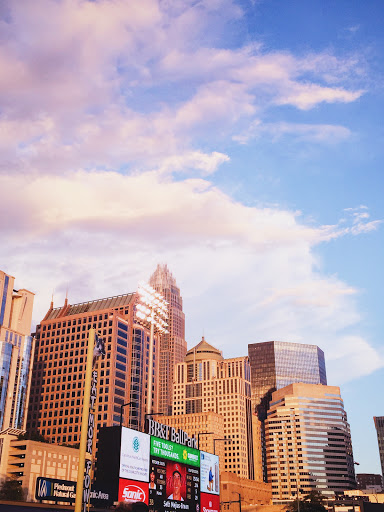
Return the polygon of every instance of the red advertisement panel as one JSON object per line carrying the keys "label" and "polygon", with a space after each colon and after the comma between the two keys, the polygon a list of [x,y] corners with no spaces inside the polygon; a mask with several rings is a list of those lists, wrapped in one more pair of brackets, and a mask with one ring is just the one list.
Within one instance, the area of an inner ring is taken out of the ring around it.
{"label": "red advertisement panel", "polygon": [[200,512],[220,512],[220,496],[206,493],[201,493],[200,496]]}
{"label": "red advertisement panel", "polygon": [[147,483],[136,481],[124,479],[119,479],[119,488],[118,501],[123,502],[143,502],[148,505],[149,501],[148,500],[149,484]]}

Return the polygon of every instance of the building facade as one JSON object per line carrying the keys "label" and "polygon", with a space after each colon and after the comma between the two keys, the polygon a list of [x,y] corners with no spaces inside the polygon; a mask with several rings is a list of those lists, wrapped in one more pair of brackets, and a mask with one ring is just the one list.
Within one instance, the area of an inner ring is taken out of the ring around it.
{"label": "building facade", "polygon": [[187,351],[187,344],[185,340],[185,316],[182,309],[183,305],[181,294],[175,279],[167,266],[159,264],[150,278],[149,283],[156,291],[162,294],[164,298],[168,303],[168,311],[169,315],[168,324],[168,333],[161,336],[160,345],[159,384],[159,405],[158,412],[168,415],[172,413],[172,397],[173,373],[175,365],[183,361]]}
{"label": "building facade", "polygon": [[187,432],[190,437],[194,436],[198,441],[198,448],[209,453],[214,453],[215,449],[220,458],[220,472],[225,471],[224,466],[224,448],[223,443],[218,443],[215,447],[214,439],[224,439],[224,419],[223,415],[212,412],[202,412],[198,413],[169,416],[155,416],[156,421],[174,428]]}
{"label": "building facade", "polygon": [[[143,429],[146,410],[149,362],[149,347],[150,335],[149,328],[140,324],[135,314],[137,298],[135,292],[113,297],[71,305],[65,300],[64,306],[53,309],[53,303],[36,330],[36,343],[27,426],[29,430],[37,431],[53,443],[77,444],[80,440],[85,375],[89,329],[94,327],[105,342],[106,357],[100,358],[96,368],[98,372],[98,400],[95,418],[97,428],[105,426],[119,425],[121,412],[123,424],[132,428]],[[158,338],[156,334],[154,341],[152,404],[154,411],[158,406],[157,396],[158,382]]]}
{"label": "building facade", "polygon": [[242,357],[230,359],[224,359],[221,352],[203,339],[197,346],[188,351],[184,362],[176,365],[174,379],[173,404],[173,416],[200,414],[204,412],[212,412],[222,415],[224,419],[224,435],[222,439],[218,438],[214,443],[214,451],[220,455],[219,449],[223,451],[224,471],[228,471],[238,474],[241,478],[254,479],[254,471],[255,457],[253,447],[250,370],[248,357]]}
{"label": "building facade", "polygon": [[36,501],[35,494],[37,478],[42,477],[76,482],[79,462],[79,453],[78,449],[30,440],[18,440],[16,433],[9,430],[5,433],[0,434],[0,443],[2,447],[0,463],[0,478],[16,478],[22,488],[25,501],[32,502]]}
{"label": "building facade", "polygon": [[383,480],[382,475],[374,474],[361,473],[356,475],[357,487],[361,490],[367,490],[371,489],[376,490],[383,490]]}
{"label": "building facade", "polygon": [[378,443],[380,460],[381,463],[382,475],[384,479],[384,416],[380,416],[382,417],[374,417],[375,429],[376,427]]}
{"label": "building facade", "polygon": [[267,413],[273,392],[293,383],[300,382],[311,384],[327,384],[324,354],[320,348],[314,345],[283,342],[279,341],[271,341],[267,342],[248,344],[248,353],[251,369],[252,411],[256,412],[261,423],[261,440],[264,478],[267,482],[266,454],[264,421],[267,417]]}
{"label": "building facade", "polygon": [[29,396],[34,341],[31,335],[31,325],[34,294],[26,289],[15,290],[14,285],[15,278],[0,270],[0,396],[0,431],[10,428],[25,429],[27,417],[27,407]]}
{"label": "building facade", "polygon": [[354,489],[356,486],[352,448],[349,426],[338,386],[311,385],[298,383],[289,385],[273,393],[268,416],[265,422],[268,478],[272,485],[272,500],[278,503],[290,501],[302,493],[306,494],[312,490],[320,491],[325,497],[332,498],[336,492],[340,492],[346,489]]}

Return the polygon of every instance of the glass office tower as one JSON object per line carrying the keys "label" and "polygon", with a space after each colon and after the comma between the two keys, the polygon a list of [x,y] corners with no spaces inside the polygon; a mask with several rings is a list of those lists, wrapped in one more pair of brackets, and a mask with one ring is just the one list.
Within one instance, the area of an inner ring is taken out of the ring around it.
{"label": "glass office tower", "polygon": [[264,478],[267,482],[267,472],[264,422],[266,418],[273,392],[293,383],[318,384],[327,384],[324,354],[322,350],[315,345],[292,343],[277,341],[249,344],[248,352],[251,369],[252,410],[256,412],[261,423],[261,441],[263,457],[263,465]]}
{"label": "glass office tower", "polygon": [[253,410],[258,413],[259,419],[265,420],[272,393],[290,384],[300,382],[310,384],[327,384],[324,354],[320,348],[314,345],[282,342],[278,341],[248,344],[248,353],[251,366],[252,398]]}
{"label": "glass office tower", "polygon": [[14,286],[15,278],[0,270],[0,431],[8,428],[25,429],[26,423],[26,412],[29,396],[33,346],[33,340],[30,335],[34,294],[26,289],[15,290]]}

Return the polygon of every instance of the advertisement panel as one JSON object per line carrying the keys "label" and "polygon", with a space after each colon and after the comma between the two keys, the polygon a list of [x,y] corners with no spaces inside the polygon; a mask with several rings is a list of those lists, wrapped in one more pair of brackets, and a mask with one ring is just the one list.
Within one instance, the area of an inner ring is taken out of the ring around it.
{"label": "advertisement panel", "polygon": [[132,480],[123,479],[119,479],[118,501],[123,502],[145,502],[148,506],[148,483],[145,483]]}
{"label": "advertisement panel", "polygon": [[[203,504],[206,512],[219,512],[219,457],[196,449],[195,439],[184,433],[152,421],[152,431],[158,433],[161,437],[146,434],[126,428],[122,428],[121,435],[121,451],[120,455],[118,500],[122,502],[142,501],[148,504],[150,512],[201,512]],[[205,496],[201,502],[201,492]],[[181,440],[180,444],[174,441],[176,439]]]}
{"label": "advertisement panel", "polygon": [[155,456],[160,457],[164,459],[170,460],[199,467],[200,465],[200,453],[198,449],[193,448],[167,441],[151,436],[151,456]]}
{"label": "advertisement panel", "polygon": [[49,478],[38,477],[36,483],[35,498],[38,500],[44,500],[66,502],[74,502],[76,495],[76,482],[70,481],[53,479]]}
{"label": "advertisement panel", "polygon": [[200,512],[220,512],[220,496],[218,495],[214,495],[207,493],[201,493],[200,496],[200,502],[201,506],[200,508]]}
{"label": "advertisement panel", "polygon": [[126,428],[123,427],[121,434],[120,470],[118,475],[122,478],[144,482],[149,482],[149,468],[150,436],[144,433]]}
{"label": "advertisement panel", "polygon": [[202,493],[209,493],[218,495],[220,491],[219,472],[219,457],[215,455],[202,451],[200,453],[200,477],[201,485],[200,489]]}
{"label": "advertisement panel", "polygon": [[[75,501],[77,483],[73,481],[62,480],[43,477],[37,477],[35,491],[35,499],[39,501],[44,501],[67,502],[71,503]],[[108,502],[109,498],[109,494],[99,489],[92,488],[90,491],[89,496],[92,503],[104,504]]]}

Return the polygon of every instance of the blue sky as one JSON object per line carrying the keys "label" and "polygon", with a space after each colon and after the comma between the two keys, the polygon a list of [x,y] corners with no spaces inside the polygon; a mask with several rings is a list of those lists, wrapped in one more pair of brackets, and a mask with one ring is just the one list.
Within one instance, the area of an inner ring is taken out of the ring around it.
{"label": "blue sky", "polygon": [[53,292],[55,305],[62,305],[67,291],[71,303],[133,291],[140,280],[147,279],[159,262],[168,264],[182,290],[189,348],[199,341],[203,332],[207,340],[221,349],[226,357],[246,355],[248,343],[275,340],[318,344],[326,353],[329,385],[340,385],[351,425],[354,453],[361,472],[379,472],[379,457],[372,416],[384,414],[381,393],[384,371],[382,296],[383,192],[383,67],[382,2],[312,1],[243,1],[219,0],[170,2],[151,0],[130,1],[24,0],[0,4],[0,195],[0,227],[3,243],[0,249],[1,268],[16,277],[16,285],[36,292],[34,322],[44,317]]}

